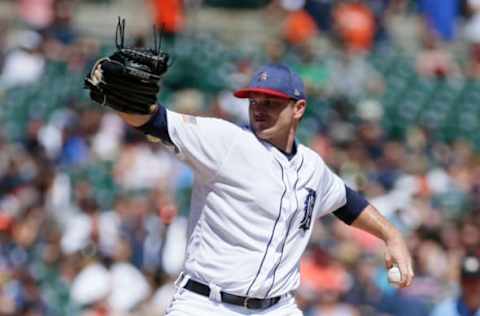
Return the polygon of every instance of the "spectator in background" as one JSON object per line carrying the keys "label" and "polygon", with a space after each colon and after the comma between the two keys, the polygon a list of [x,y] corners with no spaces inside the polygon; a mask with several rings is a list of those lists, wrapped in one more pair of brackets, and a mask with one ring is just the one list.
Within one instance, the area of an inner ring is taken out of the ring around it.
{"label": "spectator in background", "polygon": [[137,132],[127,132],[123,146],[121,149],[118,160],[114,166],[114,178],[119,187],[125,190],[137,190],[150,189],[159,183],[165,181],[171,176],[174,171],[174,161],[172,155],[162,147],[157,145],[145,143]]}
{"label": "spectator in background", "polygon": [[430,316],[476,316],[480,315],[480,258],[477,252],[476,254],[468,254],[461,260],[460,275],[460,289],[461,293],[457,296],[451,297],[436,306]]}
{"label": "spectator in background", "polygon": [[459,0],[418,0],[418,10],[424,20],[423,22],[427,32],[431,33],[435,37],[443,41],[451,41],[456,38],[457,32],[456,20],[459,12]]}
{"label": "spectator in background", "polygon": [[[104,244],[103,239],[111,239],[111,236],[105,236],[102,232],[109,228],[108,223],[102,223],[102,218],[97,203],[90,197],[78,197],[78,206],[79,212],[69,218],[63,230],[61,244],[63,253],[68,254],[72,254],[87,249],[97,249],[99,242],[101,247]],[[76,191],[85,190],[91,191],[90,184],[83,182],[77,185]],[[85,187],[81,189],[80,187]],[[86,194],[91,195],[91,193]]]}
{"label": "spectator in background", "polygon": [[73,23],[73,18],[75,2],[68,0],[55,0],[52,7],[53,11],[53,18],[51,22],[44,30],[46,35],[51,38],[63,45],[69,45],[74,43],[77,39],[78,35],[74,28]]}
{"label": "spectator in background", "polygon": [[305,88],[309,96],[314,97],[320,96],[325,94],[329,84],[329,72],[326,64],[319,55],[316,48],[312,42],[307,42],[302,45],[297,47],[297,54],[299,58],[298,63],[295,64],[294,67],[304,81]]}
{"label": "spectator in background", "polygon": [[312,17],[316,23],[319,30],[323,32],[330,32],[332,25],[332,9],[334,4],[334,0],[305,0],[305,9]]}
{"label": "spectator in background", "polygon": [[385,296],[380,287],[376,283],[377,279],[378,261],[372,256],[364,256],[360,258],[355,266],[353,282],[352,286],[345,297],[346,302],[348,302],[352,305],[357,307],[361,313],[361,315],[373,315],[378,310],[382,309],[382,305],[385,305]]}
{"label": "spectator in background", "polygon": [[[182,270],[185,255],[187,228],[187,218],[178,214],[178,209],[176,204],[167,190],[158,188],[152,192],[151,197],[155,214],[151,214],[146,224],[147,236],[144,243],[145,253],[145,269],[153,271],[153,264],[156,260],[157,273],[160,269],[166,274],[173,278]],[[151,249],[154,245],[158,246],[158,252],[152,252]],[[148,256],[150,253],[150,267],[148,267]],[[155,228],[152,223],[156,219]]]}
{"label": "spectator in background", "polygon": [[375,26],[376,24],[374,40],[377,43],[381,43],[385,41],[389,38],[386,25],[386,21],[388,18],[388,11],[392,2],[396,0],[368,0],[367,2],[373,13],[375,18]]}
{"label": "spectator in background", "polygon": [[383,78],[367,61],[363,55],[355,53],[355,51],[346,48],[338,54],[337,58],[330,60],[327,64],[329,76],[328,85],[329,95],[335,97],[356,99],[372,95],[380,95],[384,88]]}
{"label": "spectator in background", "polygon": [[431,306],[444,297],[447,288],[445,286],[441,281],[445,276],[447,272],[447,263],[446,255],[438,241],[429,239],[438,232],[434,232],[426,233],[421,237],[415,251],[416,263],[416,269],[418,278],[413,288],[406,291],[402,290],[402,294],[406,295],[410,297],[415,297],[419,302],[426,306]]}
{"label": "spectator in background", "polygon": [[375,18],[370,8],[361,1],[357,0],[350,0],[341,3],[336,6],[333,13],[334,21],[334,25],[337,35],[345,47],[347,51],[358,52],[364,52],[370,50],[372,46],[375,34]]}
{"label": "spectator in background", "polygon": [[[385,14],[384,21],[388,30],[388,35],[390,42],[394,44],[397,49],[402,49],[409,52],[414,53],[418,50],[419,45],[418,41],[419,25],[419,17],[411,8],[414,1],[406,0],[392,0]],[[384,46],[387,48],[390,46]]]}
{"label": "spectator in background", "polygon": [[111,290],[111,276],[108,270],[102,265],[97,262],[93,261],[85,265],[72,281],[71,294],[73,302],[77,305],[78,312],[75,314],[82,316],[104,316],[111,315],[111,312],[107,302],[109,294]]}
{"label": "spectator in background", "polygon": [[465,36],[469,43],[469,47],[470,61],[469,66],[467,70],[467,74],[471,76],[477,78],[480,74],[480,0],[467,0],[467,6],[469,17],[465,26]]}
{"label": "spectator in background", "polygon": [[183,1],[179,0],[149,0],[152,10],[151,10],[153,17],[154,22],[156,26],[162,27],[162,30],[167,34],[172,36],[180,32],[184,29],[185,25],[185,18],[184,14]]}
{"label": "spectator in background", "polygon": [[0,19],[0,74],[3,67],[4,60],[6,51],[6,40],[8,32],[8,23],[6,20]]}
{"label": "spectator in background", "polygon": [[20,31],[16,37],[16,43],[11,43],[14,47],[5,57],[3,68],[0,74],[0,88],[8,88],[18,86],[31,84],[35,82],[40,78],[44,71],[46,61],[42,49],[42,38],[40,34],[34,31]]}
{"label": "spectator in background", "polygon": [[309,312],[305,315],[320,316],[354,316],[358,315],[357,310],[352,306],[340,300],[341,296],[346,292],[351,285],[350,277],[346,270],[345,266],[339,262],[319,246],[314,246],[302,260],[301,265],[301,275],[302,281],[301,291],[312,293]]}
{"label": "spectator in background", "polygon": [[317,27],[311,15],[304,10],[297,10],[289,12],[284,23],[283,31],[284,37],[289,44],[296,46],[303,44],[313,39],[318,33]]}
{"label": "spectator in background", "polygon": [[457,77],[461,75],[461,72],[459,67],[452,55],[442,44],[434,34],[427,32],[424,35],[422,42],[423,47],[416,57],[416,70],[419,75],[429,78],[435,78],[440,79],[448,77]]}
{"label": "spectator in background", "polygon": [[16,2],[18,14],[19,16],[28,26],[38,30],[43,29],[48,26],[52,22],[54,14],[53,11],[53,4],[55,0],[18,0]]}
{"label": "spectator in background", "polygon": [[46,26],[40,29],[40,31],[44,38],[43,43],[45,56],[50,60],[68,64],[68,72],[80,72],[83,74],[85,70],[84,68],[86,63],[93,62],[91,59],[97,52],[98,48],[96,39],[89,38],[80,36],[80,32],[74,23],[74,17],[75,11],[78,1],[58,0],[53,0],[51,4],[52,18]]}
{"label": "spectator in background", "polygon": [[341,301],[341,292],[337,290],[329,289],[319,293],[319,297],[318,301],[313,310],[312,316],[360,316],[359,311],[353,306],[348,304]]}
{"label": "spectator in background", "polygon": [[84,127],[81,123],[80,117],[72,116],[68,123],[65,127],[63,131],[63,144],[58,159],[58,164],[65,166],[78,166],[87,164],[90,157],[90,148],[87,142],[87,138],[88,136]]}

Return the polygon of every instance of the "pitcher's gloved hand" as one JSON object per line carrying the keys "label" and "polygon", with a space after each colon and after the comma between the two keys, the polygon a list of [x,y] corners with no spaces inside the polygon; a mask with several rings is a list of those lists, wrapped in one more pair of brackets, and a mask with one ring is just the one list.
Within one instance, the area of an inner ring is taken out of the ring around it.
{"label": "pitcher's gloved hand", "polygon": [[89,89],[91,99],[100,104],[108,106],[120,112],[135,114],[150,114],[152,105],[156,103],[157,95],[159,91],[159,81],[162,75],[168,70],[169,65],[169,54],[160,50],[160,42],[158,32],[154,32],[155,46],[153,49],[138,48],[124,48],[125,20],[119,20],[116,32],[116,41],[117,51],[110,56],[99,59],[85,79],[85,88]]}

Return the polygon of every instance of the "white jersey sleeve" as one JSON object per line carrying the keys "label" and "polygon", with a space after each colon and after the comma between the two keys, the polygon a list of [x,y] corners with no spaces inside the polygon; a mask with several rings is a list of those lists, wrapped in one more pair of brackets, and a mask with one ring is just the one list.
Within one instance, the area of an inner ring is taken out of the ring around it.
{"label": "white jersey sleeve", "polygon": [[197,172],[208,179],[214,176],[218,171],[224,158],[228,156],[228,153],[238,132],[239,128],[235,125],[227,121],[215,118],[199,117],[182,114],[167,110],[167,118],[168,132],[171,140],[176,148],[176,152],[177,156],[188,164]]}
{"label": "white jersey sleeve", "polygon": [[320,199],[319,198],[320,206],[319,217],[326,215],[335,211],[346,204],[346,189],[344,181],[337,175],[326,165],[322,159],[319,159],[320,168],[321,172],[320,179],[320,186],[317,192],[321,192]]}

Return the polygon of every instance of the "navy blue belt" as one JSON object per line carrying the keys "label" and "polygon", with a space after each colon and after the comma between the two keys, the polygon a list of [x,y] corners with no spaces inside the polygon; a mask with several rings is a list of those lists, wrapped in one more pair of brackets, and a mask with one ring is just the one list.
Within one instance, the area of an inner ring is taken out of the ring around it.
{"label": "navy blue belt", "polygon": [[[274,305],[280,301],[281,296],[263,299],[246,297],[239,296],[223,292],[220,292],[222,302],[234,305],[242,306],[248,309],[265,309],[270,307]],[[210,293],[210,286],[195,281],[190,279],[186,284],[184,288],[195,293],[205,296],[209,297]]]}

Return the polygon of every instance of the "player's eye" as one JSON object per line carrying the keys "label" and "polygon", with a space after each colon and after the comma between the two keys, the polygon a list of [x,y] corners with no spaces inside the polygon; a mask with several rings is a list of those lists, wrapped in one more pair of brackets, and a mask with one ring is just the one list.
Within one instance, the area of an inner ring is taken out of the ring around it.
{"label": "player's eye", "polygon": [[282,105],[282,102],[276,100],[268,99],[257,100],[253,99],[249,99],[249,104],[255,106],[263,106],[269,108],[271,108],[276,107]]}
{"label": "player's eye", "polygon": [[284,101],[278,100],[267,100],[267,106],[274,108],[275,107],[282,107],[284,105]]}

